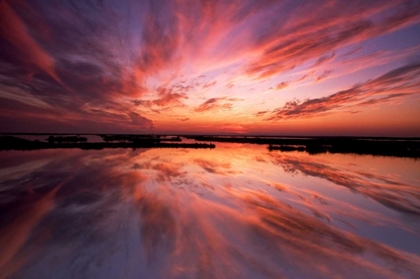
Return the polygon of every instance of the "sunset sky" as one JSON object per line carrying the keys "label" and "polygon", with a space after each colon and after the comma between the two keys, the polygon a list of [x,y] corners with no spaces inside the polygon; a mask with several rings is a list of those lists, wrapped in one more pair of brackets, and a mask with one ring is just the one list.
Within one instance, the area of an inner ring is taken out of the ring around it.
{"label": "sunset sky", "polygon": [[327,1],[235,0],[175,0],[171,1],[69,0],[0,0],[0,132],[137,133],[309,135],[412,136],[420,136],[420,1],[365,1],[331,0]]}

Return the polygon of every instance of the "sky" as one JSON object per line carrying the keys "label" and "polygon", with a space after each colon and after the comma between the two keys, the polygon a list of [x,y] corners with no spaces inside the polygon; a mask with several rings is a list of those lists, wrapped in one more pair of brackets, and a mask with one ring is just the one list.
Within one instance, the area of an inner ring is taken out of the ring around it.
{"label": "sky", "polygon": [[152,0],[148,1],[94,0],[79,1],[73,0],[0,0],[0,132],[85,133],[219,134],[374,136],[420,137],[420,1],[330,0],[321,1],[243,0]]}

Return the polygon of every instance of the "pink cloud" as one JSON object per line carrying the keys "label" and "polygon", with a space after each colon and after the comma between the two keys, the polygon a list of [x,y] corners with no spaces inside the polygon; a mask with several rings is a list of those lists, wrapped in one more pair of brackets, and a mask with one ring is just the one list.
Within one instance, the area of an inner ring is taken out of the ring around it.
{"label": "pink cloud", "polygon": [[309,99],[301,101],[297,100],[289,101],[281,108],[275,109],[271,114],[268,120],[274,120],[296,118],[307,118],[314,117],[328,113],[332,113],[336,109],[342,110],[346,108],[357,107],[367,107],[373,104],[381,103],[419,93],[418,88],[420,84],[419,76],[420,76],[420,63],[413,63],[398,68],[376,78],[357,85],[353,87],[322,98]]}

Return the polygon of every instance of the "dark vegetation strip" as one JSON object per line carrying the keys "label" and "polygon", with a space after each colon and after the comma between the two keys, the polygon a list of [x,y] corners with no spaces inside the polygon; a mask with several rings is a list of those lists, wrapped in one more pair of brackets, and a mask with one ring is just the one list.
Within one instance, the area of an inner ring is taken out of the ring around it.
{"label": "dark vegetation strip", "polygon": [[326,153],[344,153],[366,155],[373,155],[403,157],[414,158],[420,158],[420,139],[416,138],[364,138],[342,137],[300,137],[268,137],[246,136],[183,136],[183,137],[207,143],[182,143],[181,136],[144,135],[110,134],[97,135],[102,137],[103,142],[87,142],[87,138],[79,135],[51,135],[47,138],[47,142],[34,141],[12,136],[0,136],[0,150],[29,150],[55,148],[71,148],[92,149],[115,148],[151,148],[155,147],[164,148],[215,148],[214,142],[247,143],[268,145],[269,150],[292,151],[305,151],[311,154]]}
{"label": "dark vegetation strip", "polygon": [[273,138],[251,137],[223,137],[201,136],[191,136],[187,138],[195,139],[196,141],[217,142],[245,143],[260,144],[267,144],[270,150],[293,151],[305,151],[311,154],[326,153],[324,152],[335,153],[348,153],[352,154],[390,156],[399,157],[420,158],[420,141],[417,139],[377,139],[341,137],[293,138]]}
{"label": "dark vegetation strip", "polygon": [[158,137],[162,138],[167,137],[183,137],[193,139],[197,137],[227,138],[245,138],[249,139],[256,138],[262,138],[260,139],[268,138],[279,139],[277,138],[302,139],[315,139],[330,138],[328,139],[341,138],[367,140],[399,140],[420,141],[420,137],[365,137],[343,136],[299,136],[287,135],[283,136],[275,135],[234,135],[198,135],[188,134],[184,135],[180,134],[109,134],[87,133],[0,133],[0,136],[6,135],[15,136],[21,135],[40,136],[100,136],[100,137],[107,136],[119,136],[142,137]]}
{"label": "dark vegetation strip", "polygon": [[142,142],[147,141],[158,143],[163,141],[168,142],[180,142],[182,141],[181,137],[178,136],[168,137],[157,135],[98,135],[106,142],[116,142],[127,141],[131,142],[142,141]]}
{"label": "dark vegetation strip", "polygon": [[145,141],[138,140],[127,142],[91,142],[93,143],[85,142],[67,142],[63,141],[59,142],[47,142],[33,141],[11,136],[0,137],[0,150],[34,150],[45,149],[68,148],[77,148],[87,150],[98,150],[106,148],[211,148],[215,148],[215,144],[201,143],[178,143],[156,142],[148,140],[143,140]]}

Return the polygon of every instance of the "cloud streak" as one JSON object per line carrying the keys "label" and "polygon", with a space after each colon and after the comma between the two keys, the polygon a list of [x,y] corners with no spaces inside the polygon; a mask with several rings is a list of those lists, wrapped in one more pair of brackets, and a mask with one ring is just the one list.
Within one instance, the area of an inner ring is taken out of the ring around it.
{"label": "cloud streak", "polygon": [[24,64],[26,64],[30,73],[41,70],[58,82],[60,81],[55,71],[55,63],[54,58],[49,55],[30,34],[26,26],[15,12],[5,0],[0,3],[0,17],[2,18],[0,22],[0,35],[11,44],[14,48],[18,50],[18,55]]}
{"label": "cloud streak", "polygon": [[325,97],[305,100],[301,101],[297,100],[289,101],[281,108],[274,110],[268,118],[270,120],[275,120],[295,118],[309,118],[328,114],[337,109],[363,108],[375,104],[384,103],[396,100],[409,95],[418,94],[418,89],[420,85],[420,63],[412,63],[393,70],[372,80],[354,86],[346,90],[341,91]]}
{"label": "cloud streak", "polygon": [[196,108],[195,109],[196,112],[205,112],[215,110],[215,111],[224,110],[230,110],[233,106],[232,102],[239,101],[241,101],[239,99],[235,98],[219,97],[221,98],[211,98],[207,100],[200,105]]}

